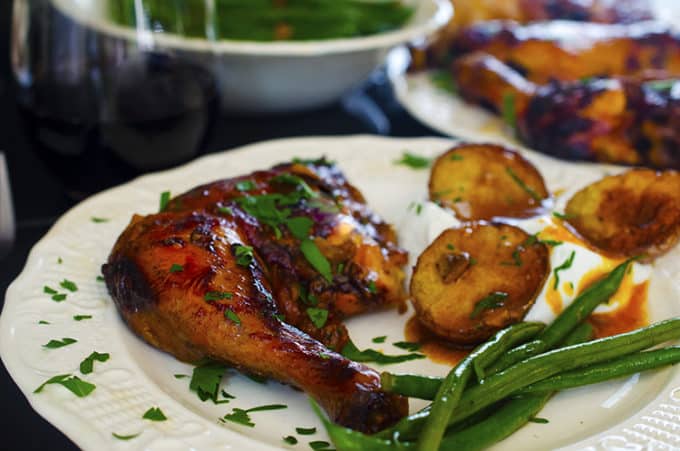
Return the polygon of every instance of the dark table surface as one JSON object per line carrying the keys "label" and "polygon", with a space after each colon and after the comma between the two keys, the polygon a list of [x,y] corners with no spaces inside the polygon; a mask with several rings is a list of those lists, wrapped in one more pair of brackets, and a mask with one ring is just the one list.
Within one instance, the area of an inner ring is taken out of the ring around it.
{"label": "dark table surface", "polygon": [[[0,149],[6,152],[12,186],[12,192],[17,223],[16,238],[11,254],[0,260],[0,293],[4,293],[11,282],[21,271],[31,248],[49,229],[55,220],[78,201],[56,169],[39,156],[26,134],[16,108],[13,81],[9,65],[9,36],[11,12],[11,0],[0,0],[0,121]],[[325,108],[303,113],[265,117],[220,117],[207,143],[205,152],[214,152],[233,148],[258,141],[284,137],[316,135],[380,134],[394,136],[423,136],[438,135],[434,131],[418,123],[399,106],[383,73],[378,70],[367,84],[346,96],[342,101]],[[53,451],[78,449],[73,443],[33,411],[24,397],[5,370],[4,366],[0,366],[0,404],[3,408],[2,435],[1,450],[49,449]],[[91,186],[93,192],[127,181],[135,175],[127,171],[113,171]]]}

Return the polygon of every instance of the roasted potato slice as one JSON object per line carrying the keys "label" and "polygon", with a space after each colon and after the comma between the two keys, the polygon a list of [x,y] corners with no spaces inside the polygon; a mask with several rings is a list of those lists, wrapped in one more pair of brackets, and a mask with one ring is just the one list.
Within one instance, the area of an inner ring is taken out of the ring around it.
{"label": "roasted potato slice", "polygon": [[469,345],[484,341],[497,331],[510,324],[520,321],[535,301],[549,272],[549,251],[545,245],[515,226],[503,224],[473,223],[462,227],[444,231],[419,257],[410,285],[412,300],[419,321],[432,332],[456,344]]}
{"label": "roasted potato slice", "polygon": [[523,218],[537,215],[549,195],[542,176],[533,165],[516,152],[497,145],[487,144],[463,144],[453,148],[439,157],[433,165],[429,183],[429,195],[431,200],[451,209],[459,219],[466,221],[477,220],[487,220],[499,217],[508,217]]}
{"label": "roasted potato slice", "polygon": [[649,169],[632,169],[622,174],[607,177],[586,187],[575,194],[568,202],[565,210],[567,223],[590,244],[608,255],[630,257],[643,254],[645,260],[651,260],[667,251],[678,242],[680,235],[680,172],[670,170],[657,172]]}

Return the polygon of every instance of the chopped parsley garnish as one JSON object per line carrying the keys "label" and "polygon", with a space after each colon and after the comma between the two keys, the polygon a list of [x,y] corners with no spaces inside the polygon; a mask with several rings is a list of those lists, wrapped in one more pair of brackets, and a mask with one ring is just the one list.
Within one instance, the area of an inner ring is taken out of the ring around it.
{"label": "chopped parsley garnish", "polygon": [[193,370],[189,387],[191,391],[195,391],[200,401],[205,401],[209,399],[216,403],[218,402],[218,394],[221,381],[227,369],[225,365],[215,362],[210,362],[196,367]]}
{"label": "chopped parsley garnish", "polygon": [[501,262],[501,265],[506,266],[517,266],[519,267],[523,265],[519,248],[518,248],[513,251],[511,255],[513,260],[512,262]]}
{"label": "chopped parsley garnish", "polygon": [[127,435],[123,435],[115,433],[112,433],[112,436],[117,439],[125,441],[133,439],[141,435],[141,432],[139,433]]}
{"label": "chopped parsley garnish", "polygon": [[59,293],[61,294],[56,294],[52,295],[51,299],[56,302],[60,302],[64,301],[67,297],[67,294],[63,293]]}
{"label": "chopped parsley garnish", "polygon": [[667,80],[656,80],[650,81],[643,83],[643,86],[658,92],[666,91],[672,89],[675,84],[680,80],[676,79],[669,79]]}
{"label": "chopped parsley garnish", "polygon": [[77,285],[73,282],[69,280],[65,279],[59,283],[61,287],[71,292],[76,292],[78,289]]}
{"label": "chopped parsley garnish", "polygon": [[300,244],[300,249],[306,259],[310,264],[313,267],[329,282],[333,282],[333,277],[330,264],[326,257],[321,252],[316,244],[310,239],[305,239]]}
{"label": "chopped parsley garnish", "polygon": [[228,421],[236,423],[245,426],[249,427],[253,427],[256,425],[252,421],[246,410],[238,408],[234,408],[231,413],[226,415],[219,420],[223,422]]}
{"label": "chopped parsley garnish", "polygon": [[401,342],[397,342],[393,343],[393,346],[402,349],[412,352],[418,351],[421,347],[422,346],[418,343],[413,342],[399,341]]}
{"label": "chopped parsley garnish", "polygon": [[431,164],[432,159],[425,157],[419,156],[408,152],[404,152],[400,160],[395,160],[394,164],[407,166],[413,169],[424,169],[428,168]]}
{"label": "chopped parsley garnish", "polygon": [[516,128],[517,124],[517,120],[516,101],[515,94],[510,92],[505,92],[502,98],[502,117],[505,123],[514,129]]}
{"label": "chopped parsley garnish", "polygon": [[509,167],[506,167],[506,172],[513,180],[522,189],[532,198],[537,202],[541,202],[542,198],[530,187]]}
{"label": "chopped parsley garnish", "polygon": [[274,177],[269,182],[279,183],[283,183],[288,184],[295,186],[298,191],[301,191],[305,198],[311,199],[319,196],[301,177],[291,174],[284,173]]}
{"label": "chopped parsley garnish", "polygon": [[373,349],[359,350],[354,343],[350,340],[343,348],[341,352],[342,355],[351,360],[364,363],[372,362],[384,365],[400,363],[412,360],[425,358],[425,355],[418,353],[413,353],[402,355],[386,355]]}
{"label": "chopped parsley garnish", "polygon": [[142,418],[145,419],[156,422],[165,421],[168,419],[159,407],[152,407],[143,414]]}
{"label": "chopped parsley garnish", "polygon": [[174,374],[174,377],[177,379],[181,379],[188,378],[191,376],[184,374]]}
{"label": "chopped parsley garnish", "polygon": [[178,263],[173,263],[170,268],[168,272],[173,273],[182,272],[184,269],[183,265],[177,264]]}
{"label": "chopped parsley garnish", "polygon": [[548,239],[546,240],[539,240],[539,242],[545,245],[552,247],[556,247],[561,245],[565,243],[563,241],[553,240]]}
{"label": "chopped parsley garnish", "polygon": [[329,314],[328,310],[319,308],[309,307],[306,311],[310,319],[314,325],[318,328],[322,328],[326,324]]}
{"label": "chopped parsley garnish", "polygon": [[380,336],[372,339],[372,342],[378,344],[386,342],[387,336]]}
{"label": "chopped parsley garnish", "polygon": [[225,309],[224,314],[225,317],[237,325],[241,325],[241,321],[237,314],[233,311],[230,309]]}
{"label": "chopped parsley garnish", "polygon": [[245,180],[243,181],[237,182],[235,185],[236,189],[240,191],[247,191],[252,190],[256,188],[256,185],[254,181],[250,180]]}
{"label": "chopped parsley garnish", "polygon": [[60,257],[58,257],[57,262],[57,264],[61,264],[63,263],[63,259]]}
{"label": "chopped parsley garnish", "polygon": [[296,445],[298,442],[297,438],[296,438],[293,436],[285,436],[287,437],[283,437],[283,441],[287,444],[292,445]]}
{"label": "chopped parsley garnish", "polygon": [[304,216],[288,218],[285,222],[292,235],[299,240],[303,240],[308,238],[314,223],[310,218]]}
{"label": "chopped parsley garnish", "polygon": [[411,202],[409,205],[408,210],[414,210],[417,216],[421,214],[423,209],[423,205],[420,203],[415,202]]}
{"label": "chopped parsley garnish", "polygon": [[76,321],[81,321],[85,320],[92,319],[92,315],[74,315],[73,318]]}
{"label": "chopped parsley garnish", "polygon": [[91,217],[91,221],[94,223],[104,223],[109,221],[111,219],[106,218],[96,217]]}
{"label": "chopped parsley garnish", "polygon": [[375,282],[376,281],[370,280],[367,286],[368,291],[372,294],[376,294],[378,290],[377,289]]}
{"label": "chopped parsley garnish", "polygon": [[94,351],[80,363],[79,369],[82,374],[89,374],[93,372],[94,361],[103,362],[101,363],[108,361],[111,356],[107,353],[99,353]]}
{"label": "chopped parsley garnish", "polygon": [[304,286],[300,286],[299,289],[299,296],[303,303],[309,306],[313,307],[317,306],[319,301],[317,297],[313,294],[308,292],[308,291]]}
{"label": "chopped parsley garnish", "polygon": [[48,323],[50,322],[43,320],[41,320],[37,323],[40,325],[48,325],[52,323]]}
{"label": "chopped parsley garnish", "polygon": [[171,197],[171,192],[169,191],[165,191],[161,193],[159,201],[159,211],[162,212],[166,209]]}
{"label": "chopped parsley garnish", "polygon": [[253,251],[253,247],[249,246],[241,245],[236,245],[234,248],[234,253],[236,258],[236,262],[238,265],[247,267],[252,263],[254,256]]}
{"label": "chopped parsley garnish", "polygon": [[470,319],[475,319],[478,317],[486,310],[502,307],[504,303],[508,296],[508,294],[503,292],[493,292],[486,297],[476,303],[474,309],[470,315]]}
{"label": "chopped parsley garnish", "polygon": [[233,408],[232,413],[225,415],[221,420],[222,422],[229,421],[246,426],[250,427],[254,427],[255,425],[252,421],[249,415],[251,413],[263,411],[267,411],[285,409],[288,407],[286,405],[278,404],[274,404],[272,405],[267,405],[256,407],[249,409]]}
{"label": "chopped parsley garnish", "polygon": [[222,214],[226,214],[232,216],[234,216],[234,212],[232,207],[224,206],[219,206],[221,207],[217,207],[217,212]]}
{"label": "chopped parsley garnish", "polygon": [[557,291],[559,284],[559,272],[563,270],[569,269],[572,265],[575,257],[575,251],[572,251],[569,257],[560,265],[553,270],[555,280],[553,285],[553,289]]}
{"label": "chopped parsley garnish", "polygon": [[316,451],[319,451],[328,449],[330,445],[331,444],[325,441],[313,441],[309,443],[310,448]]}
{"label": "chopped parsley garnish", "polygon": [[282,322],[285,322],[285,315],[281,314],[273,314],[272,316],[278,320]]}
{"label": "chopped parsley garnish", "polygon": [[448,250],[453,250],[451,251],[455,250],[455,246],[452,244],[447,244],[447,246],[446,246]]}
{"label": "chopped parsley garnish", "polygon": [[292,162],[296,164],[308,165],[323,166],[331,166],[335,164],[335,161],[329,160],[324,156],[320,158],[304,158],[296,157],[292,159]]}
{"label": "chopped parsley garnish", "polygon": [[35,389],[33,393],[38,393],[42,392],[46,385],[59,384],[66,388],[78,397],[84,397],[90,394],[96,387],[95,385],[81,379],[74,375],[68,374],[61,375],[58,375],[51,378]]}
{"label": "chopped parsley garnish", "polygon": [[232,299],[233,297],[233,293],[229,292],[228,292],[211,291],[204,294],[204,300],[209,302],[223,300],[228,299]]}
{"label": "chopped parsley garnish", "polygon": [[454,80],[452,76],[448,71],[444,70],[439,70],[431,73],[430,78],[431,83],[438,89],[453,94],[457,93],[458,89]]}
{"label": "chopped parsley garnish", "polygon": [[296,432],[300,435],[312,435],[316,433],[317,431],[318,430],[314,427],[308,428],[296,427]]}
{"label": "chopped parsley garnish", "polygon": [[529,421],[533,423],[543,424],[547,424],[550,422],[547,419],[538,417],[534,417],[529,419]]}
{"label": "chopped parsley garnish", "polygon": [[574,216],[557,212],[553,212],[553,216],[557,218],[562,220],[566,220],[574,218]]}
{"label": "chopped parsley garnish", "polygon": [[464,157],[462,155],[456,154],[455,153],[450,156],[450,160],[455,161],[460,161],[464,160]]}
{"label": "chopped parsley garnish", "polygon": [[44,293],[52,295],[53,294],[57,294],[58,292],[50,287],[48,286],[44,286],[43,291]]}
{"label": "chopped parsley garnish", "polygon": [[67,346],[77,342],[77,340],[72,338],[65,337],[60,340],[57,340],[53,339],[51,340],[46,344],[42,346],[49,349],[55,349]]}
{"label": "chopped parsley garnish", "polygon": [[105,280],[103,276],[99,275],[96,277],[96,281],[100,282],[104,282]]}

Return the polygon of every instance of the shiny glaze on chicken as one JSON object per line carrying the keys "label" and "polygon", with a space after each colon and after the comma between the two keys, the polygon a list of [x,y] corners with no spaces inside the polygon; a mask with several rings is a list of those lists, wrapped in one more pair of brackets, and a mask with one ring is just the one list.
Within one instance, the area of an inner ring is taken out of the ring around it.
{"label": "shiny glaze on chicken", "polygon": [[656,22],[643,22],[627,25],[610,25],[561,21],[554,21],[520,25],[512,22],[492,21],[478,24],[463,31],[450,49],[453,56],[481,52],[493,56],[511,66],[530,81],[543,84],[553,80],[574,81],[596,76],[634,76],[653,70],[662,70],[671,75],[680,75],[680,35],[673,32],[670,26]]}
{"label": "shiny glaze on chicken", "polygon": [[487,21],[504,20],[524,24],[541,21],[562,20],[597,23],[616,24],[627,24],[652,19],[653,15],[648,0],[480,0],[451,0],[455,9],[454,17],[439,33],[434,42],[429,45],[426,53],[415,52],[416,59],[423,62],[416,64],[421,68],[427,58],[429,65],[440,65],[452,45],[468,28]]}
{"label": "shiny glaze on chicken", "polygon": [[680,168],[680,136],[677,132],[680,121],[680,83],[665,80],[675,77],[664,70],[647,71],[634,76],[596,77],[575,81],[563,81],[555,80],[543,85],[529,80],[513,67],[486,53],[473,52],[458,59],[452,66],[452,73],[457,82],[460,95],[467,100],[500,114],[506,109],[510,98],[516,121],[513,125],[522,141],[530,147],[564,159],[611,162],[660,168]]}
{"label": "shiny glaze on chicken", "polygon": [[[184,361],[195,362],[207,358],[228,363],[244,371],[272,378],[302,389],[318,401],[336,423],[367,432],[375,432],[399,420],[407,411],[407,400],[381,391],[379,374],[366,366],[347,360],[337,352],[347,342],[347,333],[340,321],[349,315],[404,303],[403,267],[407,254],[397,246],[394,230],[368,209],[361,194],[345,180],[339,170],[325,161],[279,165],[271,170],[201,186],[173,199],[163,212],[144,217],[136,216],[118,239],[103,270],[107,286],[124,320],[144,340]],[[311,263],[316,260],[301,250],[302,242],[318,250],[329,264],[330,274]],[[307,310],[328,311],[328,318],[321,324]],[[312,228],[301,227],[311,222],[294,218],[309,218],[314,222]]]}

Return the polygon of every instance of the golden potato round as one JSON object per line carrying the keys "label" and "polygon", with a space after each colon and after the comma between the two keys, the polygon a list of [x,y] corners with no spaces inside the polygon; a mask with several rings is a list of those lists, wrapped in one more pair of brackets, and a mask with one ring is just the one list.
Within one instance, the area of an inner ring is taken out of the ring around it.
{"label": "golden potato round", "polygon": [[516,152],[497,145],[485,144],[464,144],[453,148],[438,158],[432,168],[429,184],[429,195],[431,200],[451,209],[459,219],[466,221],[487,220],[499,217],[525,218],[537,215],[541,212],[544,202],[550,197],[542,176],[533,165]]}
{"label": "golden potato round", "polygon": [[515,226],[503,224],[474,223],[458,228],[446,230],[420,255],[412,277],[410,287],[413,304],[419,321],[435,334],[457,344],[468,345],[484,341],[497,331],[522,319],[533,304],[549,273],[549,251],[545,245]]}
{"label": "golden potato round", "polygon": [[677,243],[680,236],[680,173],[675,171],[656,171],[648,169],[632,169],[620,175],[609,176],[580,190],[568,202],[565,210],[567,224],[592,245],[605,253],[615,256],[631,257],[641,255],[648,261],[665,252]]}

